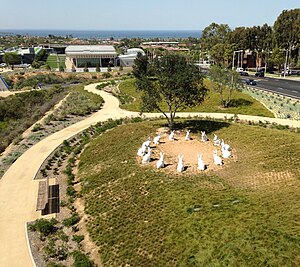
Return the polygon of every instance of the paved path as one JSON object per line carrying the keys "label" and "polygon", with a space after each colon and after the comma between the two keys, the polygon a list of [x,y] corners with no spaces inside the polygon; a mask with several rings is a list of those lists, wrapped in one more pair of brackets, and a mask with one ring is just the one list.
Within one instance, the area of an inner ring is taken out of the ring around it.
{"label": "paved path", "polygon": [[40,212],[36,212],[36,204],[38,188],[38,181],[32,180],[40,166],[52,151],[66,139],[71,137],[97,122],[106,120],[109,118],[117,118],[129,116],[133,113],[119,109],[119,103],[117,99],[109,94],[95,89],[95,85],[90,85],[85,88],[90,92],[100,93],[105,100],[105,103],[102,109],[88,118],[71,126],[53,134],[47,137],[29,149],[9,168],[0,181],[0,267],[25,267],[33,266],[28,249],[25,231],[25,223],[36,219],[40,217]]}
{"label": "paved path", "polygon": [[35,91],[42,90],[40,89],[30,89],[32,90],[28,90],[12,91],[0,91],[0,97],[4,97],[4,98],[9,96],[17,94],[26,92]]}
{"label": "paved path", "polygon": [[[85,87],[86,90],[99,94],[104,98],[105,103],[102,109],[88,118],[51,135],[47,137],[29,149],[9,168],[0,181],[0,267],[29,267],[33,266],[27,244],[25,228],[25,223],[36,219],[40,217],[40,212],[35,212],[38,188],[38,181],[32,180],[43,161],[50,155],[52,151],[66,139],[71,137],[92,125],[100,121],[104,121],[110,118],[114,119],[129,116],[137,116],[138,112],[130,112],[120,109],[118,100],[114,97],[106,92],[95,89],[96,83]],[[291,126],[300,127],[300,121],[294,121],[243,115],[238,115],[240,119],[256,121],[266,121],[280,123]],[[216,118],[221,118],[233,116],[233,114],[207,113],[178,113],[178,116],[184,117],[195,116],[195,115]],[[145,117],[154,117],[162,115],[157,113],[145,113]]]}

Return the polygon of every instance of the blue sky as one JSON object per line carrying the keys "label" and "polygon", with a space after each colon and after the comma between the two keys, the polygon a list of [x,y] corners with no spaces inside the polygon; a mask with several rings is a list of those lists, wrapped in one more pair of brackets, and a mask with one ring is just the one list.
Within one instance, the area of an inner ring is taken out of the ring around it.
{"label": "blue sky", "polygon": [[261,25],[265,23],[272,25],[282,10],[287,9],[300,8],[300,0],[186,0],[84,0],[29,0],[25,1],[15,0],[4,0],[1,6],[0,29],[61,29],[84,30],[201,30],[212,22],[221,23],[226,23],[231,27]]}

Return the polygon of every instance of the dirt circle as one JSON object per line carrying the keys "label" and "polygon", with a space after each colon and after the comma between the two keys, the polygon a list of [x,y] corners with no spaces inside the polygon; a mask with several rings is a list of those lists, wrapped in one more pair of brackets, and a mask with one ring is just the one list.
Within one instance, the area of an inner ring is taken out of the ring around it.
{"label": "dirt circle", "polygon": [[[191,133],[191,140],[187,141],[185,139],[186,132],[183,130],[179,131],[175,131],[175,140],[170,142],[169,137],[169,133],[167,129],[162,128],[157,130],[161,137],[159,145],[155,145],[151,143],[152,156],[151,157],[151,162],[147,164],[141,164],[146,166],[150,166],[156,169],[156,163],[159,159],[160,155],[160,152],[165,153],[164,162],[166,167],[161,170],[173,173],[178,173],[177,171],[178,155],[184,155],[183,159],[185,170],[183,173],[195,173],[213,171],[220,171],[224,166],[215,165],[213,158],[213,153],[216,149],[218,151],[218,155],[221,156],[221,148],[213,145],[212,139],[210,139],[206,142],[202,142],[200,137],[196,136]],[[205,171],[201,171],[197,169],[198,161],[197,154],[202,154],[204,163],[206,167]],[[232,160],[232,158],[227,159],[223,159],[224,165],[227,162]],[[141,157],[138,157],[138,161],[141,162]]]}

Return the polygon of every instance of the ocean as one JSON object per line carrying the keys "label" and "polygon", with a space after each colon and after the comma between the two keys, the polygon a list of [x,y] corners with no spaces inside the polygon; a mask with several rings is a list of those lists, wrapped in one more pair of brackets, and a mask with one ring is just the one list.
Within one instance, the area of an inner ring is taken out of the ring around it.
{"label": "ocean", "polygon": [[16,29],[4,30],[0,30],[0,36],[8,34],[17,35],[40,36],[44,37],[50,35],[60,36],[64,36],[71,35],[76,38],[89,39],[107,39],[112,38],[116,39],[131,38],[141,38],[145,39],[158,38],[162,39],[181,38],[186,38],[190,37],[199,38],[201,31],[195,30],[129,30],[102,30],[96,31],[82,30],[78,31],[74,30],[21,30]]}

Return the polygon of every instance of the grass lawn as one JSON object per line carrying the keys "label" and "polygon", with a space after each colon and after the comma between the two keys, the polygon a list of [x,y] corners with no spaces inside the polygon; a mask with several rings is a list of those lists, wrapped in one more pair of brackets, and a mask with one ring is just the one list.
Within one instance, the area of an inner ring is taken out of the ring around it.
{"label": "grass lawn", "polygon": [[103,266],[164,266],[298,266],[300,262],[300,227],[299,223],[300,209],[300,158],[300,134],[284,130],[271,129],[255,126],[196,120],[185,120],[176,126],[192,129],[193,136],[201,136],[200,130],[206,130],[210,139],[214,133],[225,139],[233,148],[237,158],[224,165],[220,171],[200,173],[196,175],[169,174],[163,171],[140,165],[136,160],[137,149],[149,134],[154,135],[157,128],[165,126],[164,121],[145,122],[120,126],[94,139],[81,155],[78,174],[82,182],[82,195],[85,201],[85,211],[88,215],[87,223],[89,232],[99,248]]}
{"label": "grass lawn", "polygon": [[[50,64],[48,65],[52,68],[50,69],[57,69],[57,56],[55,55],[49,55],[47,59],[46,64]],[[65,64],[65,60],[66,56],[64,55],[58,55],[59,61],[60,63],[58,64],[64,68],[64,69],[66,68]]]}
{"label": "grass lawn", "polygon": [[[220,105],[220,100],[219,95],[211,90],[209,90],[205,100],[202,104],[193,108],[188,108],[182,111],[195,112],[217,112],[239,114],[254,115],[259,116],[274,117],[274,114],[264,107],[261,103],[250,96],[238,91],[234,92],[233,99],[231,107],[227,108],[222,108]],[[136,92],[136,88],[134,84],[135,79],[129,79],[122,82],[119,86],[120,93],[119,97],[121,104],[121,108],[126,109],[132,111],[140,111],[140,107],[141,101],[140,94]],[[208,89],[212,89],[210,81],[206,79],[205,84]]]}

